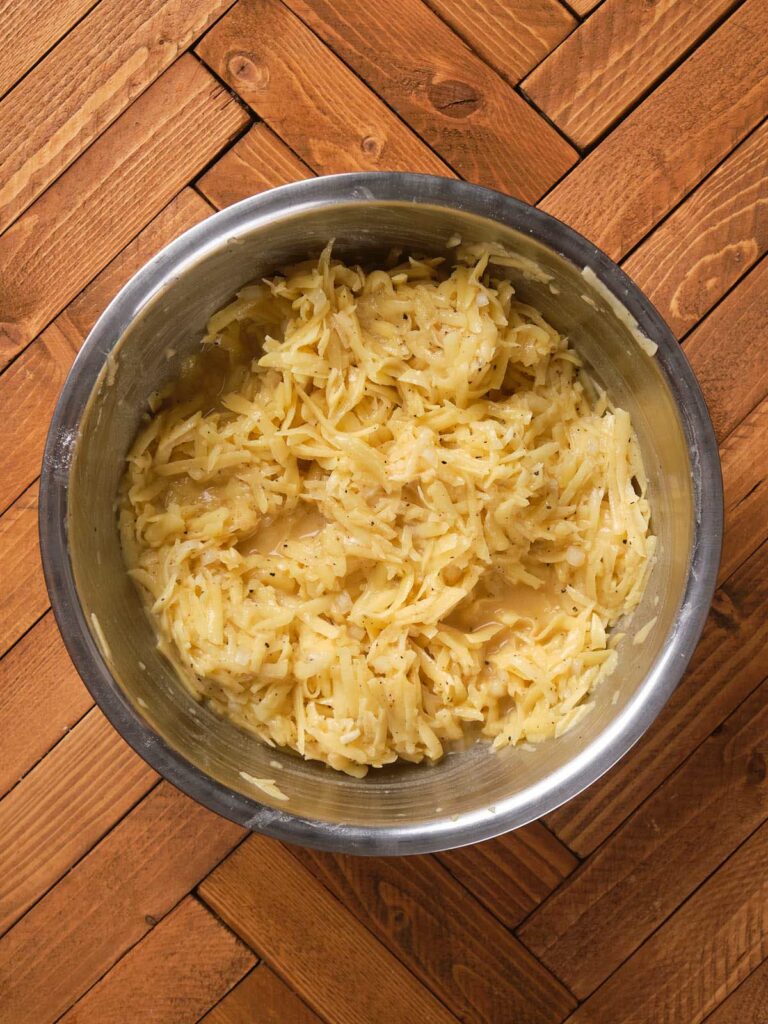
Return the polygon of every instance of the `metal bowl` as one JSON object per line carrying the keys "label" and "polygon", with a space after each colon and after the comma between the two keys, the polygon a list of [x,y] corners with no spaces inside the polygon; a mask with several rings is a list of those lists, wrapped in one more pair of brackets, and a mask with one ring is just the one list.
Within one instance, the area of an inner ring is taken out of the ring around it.
{"label": "metal bowl", "polygon": [[[445,849],[493,837],[544,815],[594,782],[642,736],[676,686],[698,641],[714,588],[722,536],[722,490],[717,446],[702,394],[680,347],[653,306],[616,265],[585,239],[555,219],[512,198],[462,182],[412,174],[337,175],[289,185],[237,204],[191,229],[149,262],[114,299],[92,330],[71,370],[53,418],[44,457],[40,504],[40,531],[45,574],[53,607],[68,650],[92,695],[117,730],[159,773],[204,805],[253,830],[319,848],[369,854],[403,854]],[[630,410],[649,477],[653,528],[659,538],[658,557],[645,595],[619,648],[619,668],[595,694],[595,708],[568,734],[530,749],[509,748],[494,754],[484,742],[450,754],[436,766],[395,765],[356,780],[261,743],[194,701],[160,652],[139,597],[124,568],[116,524],[115,497],[126,454],[152,391],[177,372],[180,360],[197,346],[207,319],[243,284],[291,261],[314,255],[333,237],[335,256],[370,261],[396,246],[408,252],[444,253],[447,240],[458,233],[464,241],[499,241],[534,261],[553,278],[549,284],[512,274],[517,292],[574,343],[617,403]],[[275,780],[290,799],[283,803],[254,790],[239,772]],[[643,644],[632,645],[631,632],[655,617],[655,623]],[[641,334],[659,344],[654,358],[643,351]]]}

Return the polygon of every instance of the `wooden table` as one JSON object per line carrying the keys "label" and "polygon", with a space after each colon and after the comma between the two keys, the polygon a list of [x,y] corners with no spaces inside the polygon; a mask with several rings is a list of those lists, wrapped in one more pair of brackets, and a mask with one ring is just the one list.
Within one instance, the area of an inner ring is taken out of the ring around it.
{"label": "wooden table", "polygon": [[[5,440],[0,448],[0,796],[0,1020],[4,1024],[317,1022],[375,1024],[464,1021],[521,1024],[765,1024],[768,1019],[768,616],[768,282],[766,201],[768,58],[767,0],[110,0],[0,0],[0,398]],[[684,681],[644,740],[602,781],[543,821],[472,849],[403,860],[364,860],[286,848],[218,819],[156,776],[108,726],[70,665],[50,612],[36,543],[37,478],[47,424],[67,369],[100,310],[137,268],[184,229],[240,198],[313,173],[403,168],[465,177],[537,203],[593,239],[645,289],[675,331],[705,390],[720,443],[725,481],[727,533],[718,591],[704,635]]]}

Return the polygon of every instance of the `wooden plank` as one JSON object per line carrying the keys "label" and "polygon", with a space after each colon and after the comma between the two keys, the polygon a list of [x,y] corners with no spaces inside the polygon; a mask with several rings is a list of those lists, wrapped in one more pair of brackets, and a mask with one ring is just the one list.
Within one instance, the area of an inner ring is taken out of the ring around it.
{"label": "wooden plank", "polygon": [[437,854],[438,859],[476,898],[508,928],[513,929],[558,886],[577,866],[578,860],[560,841],[538,821],[496,839],[446,852]]}
{"label": "wooden plank", "polygon": [[[0,399],[11,440],[0,455],[0,492],[5,496],[26,486],[36,477],[50,414],[64,375],[78,346],[107,302],[128,278],[162,246],[211,212],[209,206],[191,189],[185,189],[113,260],[0,379]],[[2,745],[0,764],[0,792],[4,791],[48,749],[90,706],[91,700],[79,682],[59,638],[52,616],[48,616],[26,637],[0,668],[0,723],[8,720],[7,742]],[[39,559],[37,536],[37,489],[35,485],[0,521],[0,557],[9,574],[0,611],[0,648],[5,651],[49,606]]]}
{"label": "wooden plank", "polygon": [[126,1020],[150,1020],[155,1024],[195,1024],[210,1006],[222,998],[255,963],[254,955],[193,897],[188,897],[144,939],[135,947],[62,1018],[62,1024],[125,1024]]}
{"label": "wooden plank", "polygon": [[707,1024],[765,1024],[768,1001],[768,959],[764,961],[707,1019]]}
{"label": "wooden plank", "polygon": [[725,534],[719,578],[723,582],[747,559],[758,543],[762,543],[768,536],[768,397],[729,435],[721,448],[722,471],[725,495]]}
{"label": "wooden plank", "polygon": [[454,1018],[383,945],[308,872],[291,853],[274,841],[254,836],[245,842],[203,881],[198,892],[223,920],[278,972],[286,983],[329,1024],[410,1024],[414,1021],[455,1022]]}
{"label": "wooden plank", "polygon": [[576,19],[556,0],[485,0],[481,5],[474,0],[427,0],[429,5],[483,60],[514,85],[560,43],[577,24]]}
{"label": "wooden plank", "polygon": [[[14,728],[5,732],[9,740],[2,745],[2,789],[6,788],[38,759],[91,705],[90,698],[78,679],[61,643],[52,616],[48,615],[1,664],[0,724],[8,718]],[[66,331],[72,352],[115,291],[161,246],[211,211],[205,202],[190,189],[183,192],[119,255],[59,317],[56,328],[57,336]],[[0,522],[0,557],[9,571],[0,617],[3,648],[16,639],[48,606],[38,554],[36,515],[37,489],[35,485]],[[0,380],[0,390],[12,433],[15,419],[23,415],[26,401],[37,403],[38,412],[25,435],[29,449],[41,445],[48,425],[48,414],[40,411],[42,401],[53,402],[61,375],[13,375],[19,365],[26,371],[40,364],[25,357],[46,350],[44,342],[52,334],[50,328]],[[24,458],[28,477],[37,472],[39,453],[35,451],[33,460]],[[13,402],[7,380],[22,380],[24,387],[13,391]],[[22,450],[13,444],[9,458],[21,458]],[[9,480],[8,464],[2,477],[4,485]],[[53,394],[43,397],[49,384]]]}
{"label": "wooden plank", "polygon": [[161,249],[187,230],[213,213],[212,209],[192,188],[186,187],[173,198],[85,288],[62,312],[55,322],[62,329],[70,333],[74,331],[81,340],[85,338],[106,306],[129,279]]}
{"label": "wooden plank", "polygon": [[281,980],[266,964],[259,964],[215,1007],[202,1019],[201,1024],[254,1024],[255,1019],[260,1024],[321,1024],[321,1019],[306,1006]]}
{"label": "wooden plank", "polygon": [[168,201],[248,122],[245,112],[190,54],[179,59],[71,166],[0,239],[0,263],[5,268],[0,283],[0,368],[19,352],[72,297],[107,264]]}
{"label": "wooden plank", "polygon": [[36,762],[92,707],[92,699],[80,680],[67,654],[52,614],[49,612],[0,662],[0,797]]}
{"label": "wooden plank", "polygon": [[559,1023],[576,1004],[572,997],[508,931],[488,913],[431,857],[409,857],[405,871],[400,860],[328,854],[296,848],[293,854],[377,937],[430,988],[459,1019],[494,1024],[505,1017],[528,1024]]}
{"label": "wooden plank", "polygon": [[4,27],[0,39],[0,97],[4,94],[95,4],[98,0],[59,0],[55,3],[40,3],[36,0],[0,0],[0,24]]}
{"label": "wooden plank", "polygon": [[258,122],[210,168],[196,183],[196,187],[219,209],[271,188],[312,177],[312,172],[271,130],[264,122]]}
{"label": "wooden plank", "polygon": [[277,133],[318,174],[350,171],[407,170],[444,175],[452,173],[443,162],[379,100],[315,35],[278,0],[242,0],[198,43],[197,52]]}
{"label": "wooden plank", "polygon": [[22,354],[0,378],[0,406],[6,415],[8,444],[0,451],[0,512],[38,476],[51,415],[61,387],[77,351],[100,313],[128,279],[163,246],[211,213],[211,208],[193,189],[185,189],[126,247]]}
{"label": "wooden plank", "polygon": [[117,734],[98,709],[93,708],[55,748],[0,801],[0,863],[4,864],[0,878],[0,935],[99,839],[154,783],[156,775]]}
{"label": "wooden plank", "polygon": [[4,229],[104,131],[233,1],[217,0],[202,4],[179,0],[144,0],[139,4],[127,4],[122,0],[104,0],[36,67],[0,105],[0,164],[4,171],[0,186],[0,232]]}
{"label": "wooden plank", "polygon": [[701,0],[692,6],[687,0],[662,0],[649,4],[640,4],[633,0],[608,0],[582,25],[523,82],[522,88],[538,107],[580,148],[590,145],[630,109],[684,53],[700,41],[713,23],[735,6],[739,0]]}
{"label": "wooden plank", "polygon": [[16,360],[0,378],[0,407],[3,411],[4,443],[0,448],[0,512],[4,511],[38,475],[47,431],[57,398],[77,350],[62,332],[53,325]]}
{"label": "wooden plank", "polygon": [[519,932],[524,942],[581,1000],[595,990],[768,817],[768,802],[764,785],[768,755],[768,683],[767,679],[620,828],[605,844],[528,919]]}
{"label": "wooden plank", "polygon": [[[0,396],[4,397],[3,408],[12,418],[25,416],[27,401],[38,409],[25,435],[24,445],[15,444],[0,457],[6,463],[0,495],[8,481],[12,490],[24,485],[38,473],[40,455],[48,427],[50,410],[55,400],[66,363],[109,300],[128,278],[160,247],[187,227],[204,217],[209,211],[207,204],[190,189],[168,206],[71,304],[45,333],[0,380]],[[0,559],[7,572],[7,581],[0,606],[0,656],[45,612],[49,604],[40,561],[37,527],[38,486],[34,483],[0,517]],[[51,369],[49,358],[34,353],[51,350],[56,352],[55,369]],[[11,385],[4,384],[10,375]],[[30,369],[43,372],[26,373]]]}
{"label": "wooden plank", "polygon": [[0,563],[3,567],[3,593],[0,602],[0,658],[48,608],[48,597],[43,576],[39,550],[37,517],[38,499],[38,486],[36,482],[26,490],[0,518]]}
{"label": "wooden plank", "polygon": [[657,1024],[661,1021],[683,1021],[698,1024],[765,959],[768,926],[768,827],[766,823],[652,936],[638,952],[611,976],[601,988],[582,1005],[569,1020],[569,1024]]}
{"label": "wooden plank", "polygon": [[505,191],[533,203],[577,160],[577,154],[550,125],[484,63],[420,0],[391,0],[385,5],[361,4],[355,0],[284,0],[317,34],[412,126],[463,178]]}
{"label": "wooden plank", "polygon": [[0,1020],[21,1024],[51,1024],[94,985],[117,960],[156,925],[236,844],[243,832],[239,827],[213,814],[163,781],[9,931],[0,944],[0,989],[3,993]]}
{"label": "wooden plank", "polygon": [[584,792],[550,814],[546,820],[563,842],[583,857],[592,853],[696,748],[760,683],[766,674],[765,652],[768,641],[768,621],[764,613],[768,596],[768,544],[763,544],[715,594],[712,610],[687,673],[652,726],[633,749],[631,754]]}
{"label": "wooden plank", "polygon": [[768,6],[761,0],[748,0],[546,197],[541,207],[579,230],[616,260],[625,254],[764,118],[768,95],[768,50],[761,41],[768,29]]}
{"label": "wooden plank", "polygon": [[765,123],[734,151],[624,263],[623,268],[645,292],[679,338],[685,335],[768,250],[768,196],[765,185],[768,174],[768,123]]}
{"label": "wooden plank", "polygon": [[768,392],[768,361],[765,357],[764,336],[765,325],[768,320],[768,260],[764,259],[686,339],[683,349],[701,384],[719,440],[723,440]]}

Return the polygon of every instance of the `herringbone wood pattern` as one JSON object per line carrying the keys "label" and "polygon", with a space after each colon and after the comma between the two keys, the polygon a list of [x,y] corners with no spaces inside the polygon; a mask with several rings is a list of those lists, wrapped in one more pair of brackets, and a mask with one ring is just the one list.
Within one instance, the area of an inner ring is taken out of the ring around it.
{"label": "herringbone wood pattern", "polygon": [[[492,1024],[768,1024],[768,358],[767,349],[768,3],[760,0],[264,0],[0,0],[0,406],[6,437],[0,453],[0,913],[0,1023],[11,1024],[154,1022],[158,1024],[383,1024],[462,1021]],[[600,782],[543,821],[480,847],[406,860],[367,860],[287,848],[218,819],[157,777],[106,724],[69,663],[48,605],[36,542],[37,475],[48,421],[67,370],[99,312],[131,274],[164,244],[215,209],[276,185],[318,173],[404,169],[460,176],[536,203],[596,241],[645,289],[677,334],[705,390],[722,450],[728,529],[719,587],[703,638],[682,684],[644,740]]]}

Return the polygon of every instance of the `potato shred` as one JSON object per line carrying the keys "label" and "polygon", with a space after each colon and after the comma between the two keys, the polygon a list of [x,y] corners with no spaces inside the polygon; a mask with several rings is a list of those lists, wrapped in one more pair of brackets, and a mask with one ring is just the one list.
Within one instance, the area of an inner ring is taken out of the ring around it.
{"label": "potato shred", "polygon": [[266,741],[357,776],[398,759],[435,761],[469,729],[500,747],[558,736],[585,714],[594,685],[617,663],[609,629],[640,601],[654,549],[645,474],[629,417],[589,381],[573,348],[531,307],[517,301],[503,268],[521,262],[498,247],[462,247],[450,269],[439,259],[415,260],[367,272],[332,259],[330,244],[320,257],[245,289],[210,320],[202,351],[157,401],[129,455],[119,512],[122,541],[130,572],[143,592],[162,643],[172,651],[196,697]]}

